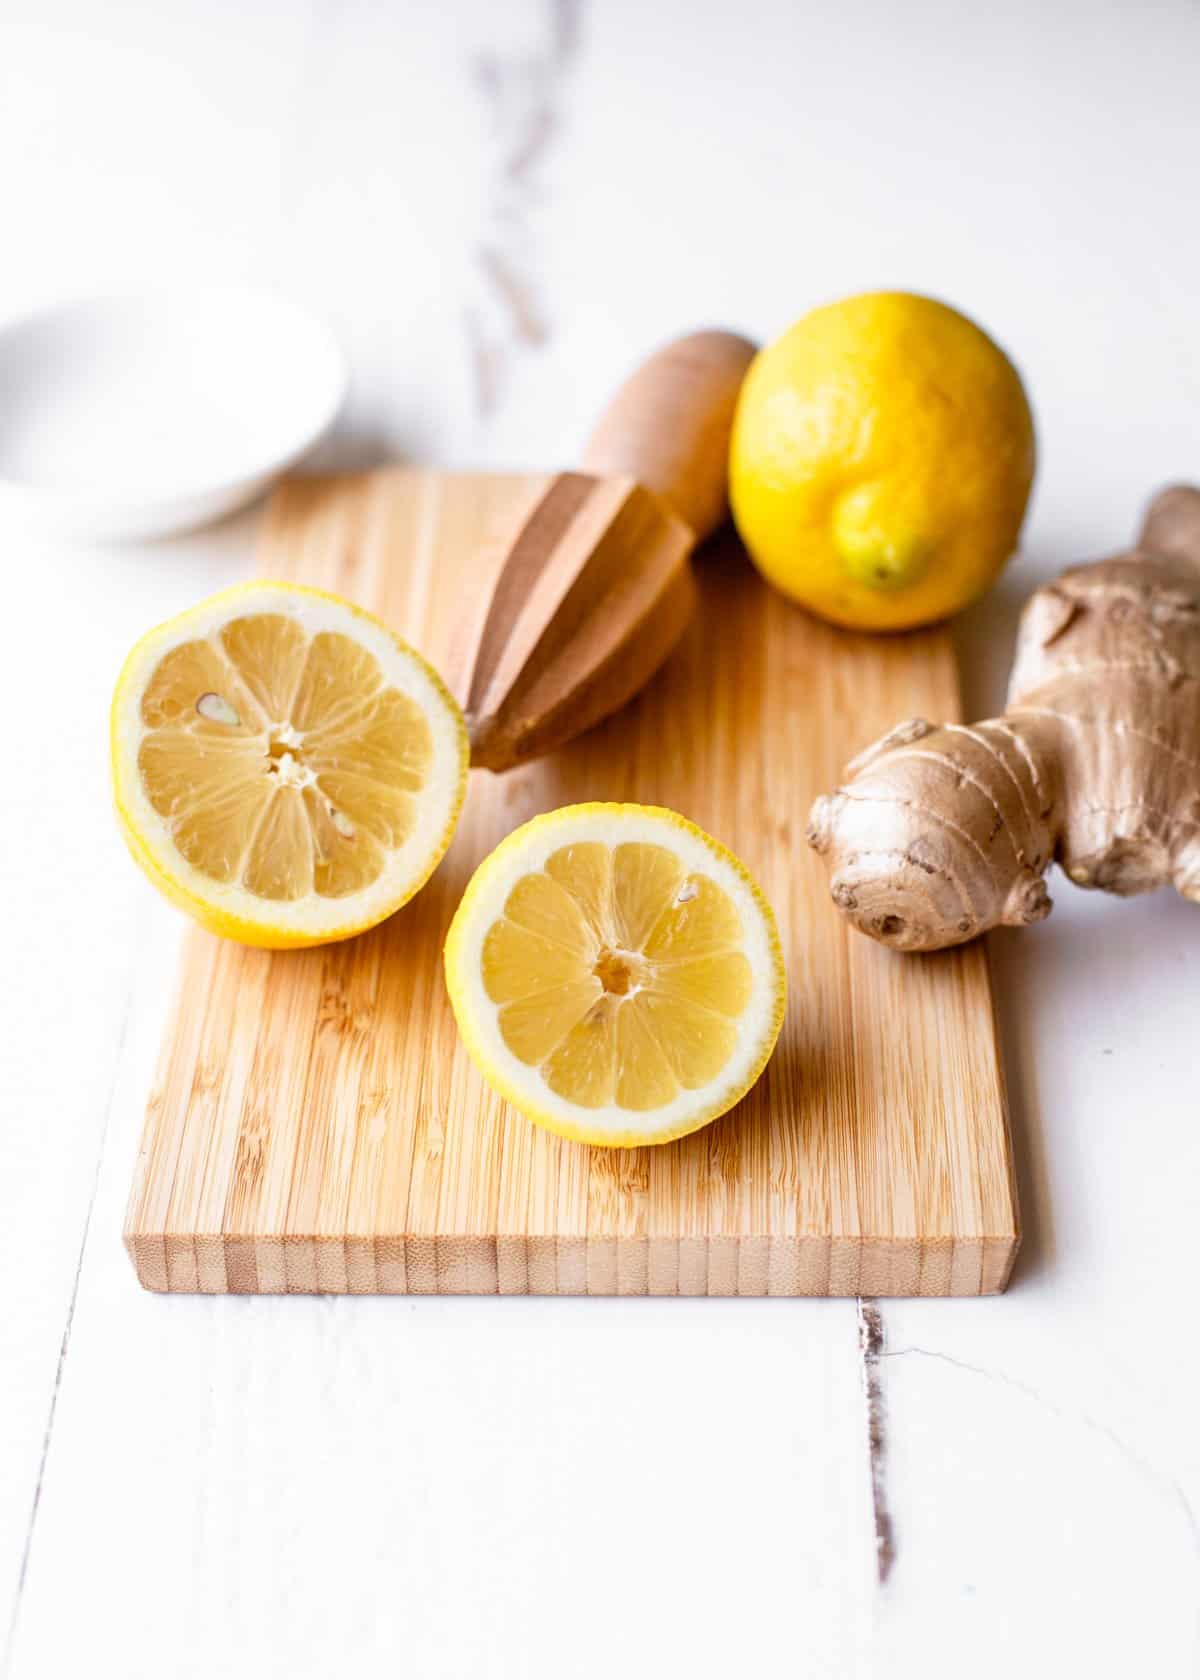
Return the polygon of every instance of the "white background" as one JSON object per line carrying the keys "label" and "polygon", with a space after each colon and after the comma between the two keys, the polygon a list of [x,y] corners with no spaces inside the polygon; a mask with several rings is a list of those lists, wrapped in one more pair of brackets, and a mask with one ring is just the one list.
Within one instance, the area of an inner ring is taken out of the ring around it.
{"label": "white background", "polygon": [[[1125,906],[1054,883],[1054,916],[993,945],[1028,1238],[1009,1294],[995,1301],[884,1303],[886,1434],[878,1469],[894,1529],[895,1564],[879,1583],[855,1302],[158,1299],[139,1292],[118,1237],[179,927],[125,858],[107,810],[106,704],[120,656],[139,631],[246,570],[257,514],[180,542],[98,551],[52,544],[0,523],[3,960],[0,976],[0,1604],[14,1680],[109,1677],[764,1675],[1195,1675],[1200,1657],[1200,1498],[1194,1272],[1200,1194],[1200,916],[1166,894]],[[0,314],[96,287],[247,277],[279,284],[326,315],[351,353],[354,395],[326,462],[413,458],[509,466],[567,464],[612,381],[658,339],[693,324],[724,323],[766,338],[818,300],[883,284],[933,291],[978,317],[1019,360],[1038,411],[1042,459],[1024,550],[994,594],[959,624],[965,684],[977,714],[999,703],[1020,597],[1064,562],[1122,546],[1158,483],[1200,473],[1199,9],[1193,4],[849,4],[636,0],[515,4],[270,0],[0,2]]]}

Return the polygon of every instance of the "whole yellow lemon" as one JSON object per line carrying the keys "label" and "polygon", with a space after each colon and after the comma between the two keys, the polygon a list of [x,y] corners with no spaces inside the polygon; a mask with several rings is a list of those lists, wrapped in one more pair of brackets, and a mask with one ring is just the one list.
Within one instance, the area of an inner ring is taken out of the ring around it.
{"label": "whole yellow lemon", "polygon": [[741,392],[731,441],[730,490],[734,518],[745,546],[763,575],[790,597],[834,623],[866,630],[901,630],[941,619],[965,606],[988,587],[1016,546],[1036,466],[1033,419],[1020,377],[1003,351],[975,324],[947,305],[907,292],[881,292],[856,296],[813,310],[756,357]]}

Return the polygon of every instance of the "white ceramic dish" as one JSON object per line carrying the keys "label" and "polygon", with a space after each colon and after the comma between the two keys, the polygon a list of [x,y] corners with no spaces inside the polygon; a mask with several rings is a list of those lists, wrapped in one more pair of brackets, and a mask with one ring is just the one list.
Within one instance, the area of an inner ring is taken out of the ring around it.
{"label": "white ceramic dish", "polygon": [[343,356],[327,329],[286,298],[257,290],[224,288],[156,295],[100,298],[61,305],[0,327],[0,495],[21,513],[75,535],[107,539],[157,536],[203,524],[250,501],[280,472],[298,460],[330,426],[344,398],[348,376]]}

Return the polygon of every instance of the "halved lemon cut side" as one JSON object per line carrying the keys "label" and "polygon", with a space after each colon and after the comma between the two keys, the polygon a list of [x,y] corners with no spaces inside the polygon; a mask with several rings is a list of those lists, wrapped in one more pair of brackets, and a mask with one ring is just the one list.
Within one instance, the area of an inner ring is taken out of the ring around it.
{"label": "halved lemon cut side", "polygon": [[653,807],[599,803],[567,807],[536,818],[508,836],[477,869],[450,928],[445,953],[448,989],[463,1039],[485,1078],[530,1119],[575,1141],[628,1147],[671,1140],[709,1123],[741,1098],[765,1068],[783,1021],[786,985],[779,937],[770,906],[742,864],[722,846],[675,812]]}
{"label": "halved lemon cut side", "polygon": [[112,777],[119,820],[133,856],[161,890],[215,932],[263,947],[303,946],[348,937],[388,917],[424,883],[449,845],[465,792],[468,746],[461,712],[431,667],[378,620],[332,594],[285,584],[253,583],[222,592],[147,634],[132,650],[118,679],[111,712]]}

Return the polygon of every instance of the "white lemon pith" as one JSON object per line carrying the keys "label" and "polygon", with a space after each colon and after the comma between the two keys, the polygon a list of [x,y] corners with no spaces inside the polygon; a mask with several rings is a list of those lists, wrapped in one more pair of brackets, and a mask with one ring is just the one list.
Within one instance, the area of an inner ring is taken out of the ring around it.
{"label": "white lemon pith", "polygon": [[478,867],[452,923],[446,945],[447,984],[460,1029],[479,1070],[499,1092],[539,1124],[580,1142],[624,1146],[664,1142],[695,1130],[729,1109],[755,1082],[770,1056],[783,1019],[786,979],[772,910],[740,861],[683,817],[660,808],[591,803],[550,812],[517,829]]}
{"label": "white lemon pith", "polygon": [[134,856],[159,889],[214,931],[265,947],[303,946],[349,936],[377,923],[412,896],[440,860],[453,832],[465,789],[468,748],[461,713],[431,668],[382,623],[334,595],[293,585],[257,583],[226,590],[147,634],[132,651],[118,679],[110,720],[114,793],[122,830]]}

